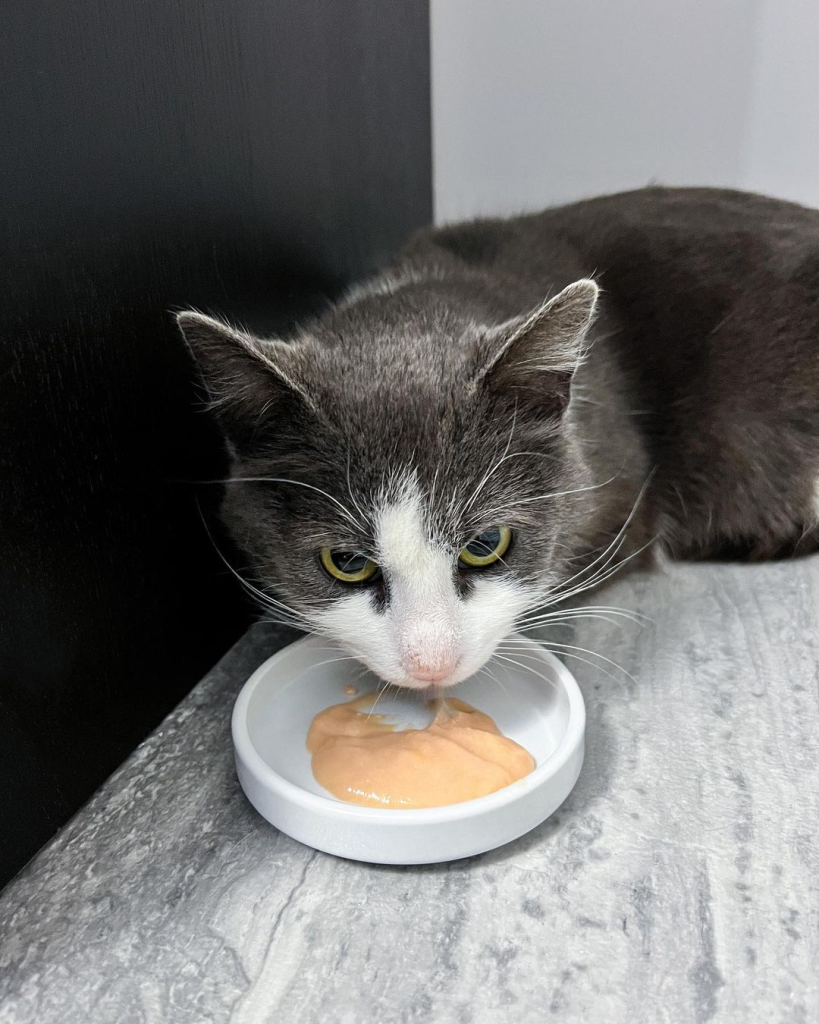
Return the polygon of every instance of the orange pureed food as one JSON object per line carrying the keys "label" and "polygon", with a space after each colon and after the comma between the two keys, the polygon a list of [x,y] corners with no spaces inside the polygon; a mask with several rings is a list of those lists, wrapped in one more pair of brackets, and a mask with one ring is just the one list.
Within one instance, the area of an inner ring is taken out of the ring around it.
{"label": "orange pureed food", "polygon": [[306,741],[312,756],[313,774],[317,781],[337,798],[360,805],[392,809],[424,808],[451,804],[490,794],[528,775],[536,765],[530,753],[514,741],[502,735],[492,718],[459,699],[434,702],[435,717],[427,728],[397,731],[382,714],[370,713],[377,695],[370,693],[351,701],[329,707],[314,717]]}

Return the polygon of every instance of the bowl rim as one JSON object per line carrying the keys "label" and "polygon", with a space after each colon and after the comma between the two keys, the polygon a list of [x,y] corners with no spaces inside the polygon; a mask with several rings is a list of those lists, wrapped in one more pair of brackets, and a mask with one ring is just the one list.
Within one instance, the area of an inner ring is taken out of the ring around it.
{"label": "bowl rim", "polygon": [[488,795],[440,807],[408,809],[367,807],[312,793],[284,778],[263,759],[253,744],[247,722],[248,707],[257,687],[276,661],[284,660],[297,647],[312,647],[326,639],[318,636],[307,636],[283,647],[268,658],[252,673],[242,687],[235,701],[231,719],[232,738],[237,758],[259,783],[276,796],[305,810],[332,820],[349,822],[355,820],[375,824],[407,827],[474,818],[526,798],[535,790],[548,783],[561,769],[583,741],[585,732],[586,712],[582,693],[572,673],[558,658],[536,641],[527,638],[530,649],[554,670],[568,697],[569,714],[565,733],[552,754],[524,778]]}

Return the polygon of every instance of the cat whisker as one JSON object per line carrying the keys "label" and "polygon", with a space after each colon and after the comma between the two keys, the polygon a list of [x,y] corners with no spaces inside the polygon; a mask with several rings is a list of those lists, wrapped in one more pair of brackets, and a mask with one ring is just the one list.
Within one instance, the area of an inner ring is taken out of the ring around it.
{"label": "cat whisker", "polygon": [[286,484],[303,487],[321,495],[334,504],[350,523],[358,530],[366,532],[367,526],[366,522],[357,519],[344,504],[332,495],[317,486],[308,483],[287,478],[275,477],[234,477],[214,482],[227,484],[234,483],[253,482],[277,484]]}
{"label": "cat whisker", "polygon": [[254,587],[245,580],[245,582],[260,599],[268,606],[274,608],[296,620],[305,623],[309,622],[307,616],[278,599],[271,596],[267,591]]}
{"label": "cat whisker", "polygon": [[254,596],[266,606],[296,621],[307,624],[309,621],[305,615],[283,602],[272,596],[264,590],[256,587],[240,574],[237,574],[240,580],[242,580],[246,588]]}
{"label": "cat whisker", "polygon": [[[537,614],[544,614],[543,609],[547,609],[580,593],[595,586],[605,578],[610,566],[621,548],[625,540],[615,538],[616,545],[608,558],[584,580],[582,578],[592,566],[587,567],[568,579],[559,583],[553,588],[547,591],[539,601]],[[616,571],[615,565],[611,571]]]}
{"label": "cat whisker", "polygon": [[618,472],[606,480],[599,483],[557,492],[551,492],[541,495],[521,499],[483,513],[484,516],[491,517],[502,512],[507,512],[511,509],[535,502],[598,490],[612,483],[620,474],[623,470],[618,470]]}
{"label": "cat whisker", "polygon": [[507,442],[503,454],[499,460],[486,472],[468,500],[462,507],[461,512],[462,519],[474,503],[485,485],[497,469],[505,460],[513,439],[517,416],[517,403],[516,401],[512,419],[512,424]]}
{"label": "cat whisker", "polygon": [[[596,573],[603,572],[616,556],[625,541],[625,532],[630,521],[628,519],[598,557],[583,567],[567,579],[560,582],[552,593],[558,594],[575,581],[580,579],[592,570]],[[553,574],[553,570],[544,570],[540,575]],[[539,574],[531,574],[529,579],[536,579]],[[566,595],[561,593],[560,599],[564,599]],[[598,566],[601,560],[604,564]]]}
{"label": "cat whisker", "polygon": [[546,624],[550,621],[562,621],[568,618],[586,617],[591,613],[599,613],[627,619],[637,625],[641,626],[646,623],[653,624],[653,620],[641,613],[615,606],[590,605],[576,608],[557,609],[553,611],[525,616],[518,620],[518,626]]}
{"label": "cat whisker", "polygon": [[390,685],[389,682],[385,682],[379,689],[376,698],[367,714],[367,719],[369,719],[374,712],[379,701]]}
{"label": "cat whisker", "polygon": [[626,540],[626,532],[627,524],[625,524],[599,556],[560,584],[561,589],[568,587],[575,581],[581,579],[586,573],[603,571],[616,557]]}
{"label": "cat whisker", "polygon": [[299,631],[309,635],[319,635],[312,630],[308,629],[305,625],[282,618],[274,617],[264,615],[256,620],[256,622],[280,626]]}
{"label": "cat whisker", "polygon": [[440,464],[437,464],[435,470],[429,494],[428,503],[430,510],[434,510],[435,506],[435,499],[437,483],[440,469]]}
{"label": "cat whisker", "polygon": [[[601,553],[590,563],[561,583],[553,592],[553,600],[544,600],[542,607],[547,607],[596,585],[602,580],[601,574],[606,571],[616,557],[625,542],[628,529],[646,492],[657,467],[651,470],[643,484],[624,523]],[[593,575],[575,589],[565,591],[570,584],[579,580],[593,569]],[[631,555],[615,568],[616,572],[635,555]],[[633,554],[638,554],[649,545],[646,545]]]}
{"label": "cat whisker", "polygon": [[311,670],[320,667],[330,664],[347,661],[356,661],[360,660],[352,656],[342,656],[334,658],[330,658],[311,665]]}
{"label": "cat whisker", "polygon": [[356,498],[353,492],[351,484],[350,468],[351,456],[348,450],[347,459],[346,477],[347,485],[347,489],[350,499],[361,518],[361,521],[365,523],[369,521],[369,517],[361,507]]}
{"label": "cat whisker", "polygon": [[[570,625],[576,619],[590,619],[603,621],[613,626],[622,626],[621,622],[614,618],[610,614],[594,612],[568,612],[563,616],[538,620],[518,622],[517,629],[521,632],[525,629],[542,629],[551,626]],[[633,620],[630,620],[634,625],[640,625]]]}
{"label": "cat whisker", "polygon": [[[620,682],[614,675],[601,666],[590,660],[572,652],[562,651],[553,652],[563,658],[570,658],[581,662],[593,668],[615,682]],[[508,658],[507,654],[497,654],[496,656],[502,658]],[[515,651],[519,656],[523,656],[523,652]],[[518,666],[525,668],[528,672],[528,666]]]}
{"label": "cat whisker", "polygon": [[551,601],[547,601],[544,606],[548,607],[560,601],[575,597],[605,582],[618,573],[631,561],[639,556],[660,538],[658,534],[626,557],[609,568],[605,568],[588,580],[583,582],[567,592],[556,594]]}
{"label": "cat whisker", "polygon": [[203,514],[197,501],[197,507],[207,535],[219,558],[244,589],[267,609],[283,617],[288,621],[280,621],[279,624],[292,626],[299,629],[305,629],[306,617],[301,613],[261,591],[240,574],[230,563],[214,539]]}
{"label": "cat whisker", "polygon": [[[550,648],[571,651],[578,651],[604,662],[616,669],[624,675],[636,685],[637,681],[635,677],[624,668],[613,660],[594,651],[579,646],[552,641],[545,640],[540,642],[544,645]],[[527,645],[531,642],[528,638],[511,636],[505,639],[502,643],[507,643]]]}
{"label": "cat whisker", "polygon": [[[556,690],[557,686],[554,680],[550,679],[545,675],[530,666],[520,662],[504,653],[499,653],[496,651],[495,656],[502,661],[511,663],[525,672],[529,672],[544,680],[551,689]],[[524,656],[523,653],[516,650],[514,653]],[[529,655],[529,657],[538,660],[536,655]]]}
{"label": "cat whisker", "polygon": [[501,690],[503,691],[507,698],[511,699],[509,692],[505,685],[500,680],[489,668],[489,666],[485,664],[478,672],[478,674],[485,673],[490,680],[498,685]]}
{"label": "cat whisker", "polygon": [[[658,535],[652,538],[642,546],[618,563],[611,565],[624,543],[627,529],[633,519],[639,504],[646,491],[655,470],[652,470],[640,491],[625,522],[603,553],[589,565],[562,583],[542,602],[541,607],[545,608],[578,595],[606,581],[623,568],[630,561],[641,554],[658,539]],[[588,579],[583,580],[582,577],[599,562],[603,562]],[[567,591],[565,588],[575,580],[581,581]]]}

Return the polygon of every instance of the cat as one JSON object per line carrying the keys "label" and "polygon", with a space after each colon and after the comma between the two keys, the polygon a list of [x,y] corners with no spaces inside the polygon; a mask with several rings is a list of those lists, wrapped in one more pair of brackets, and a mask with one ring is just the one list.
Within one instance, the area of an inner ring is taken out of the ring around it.
{"label": "cat", "polygon": [[537,620],[538,611],[607,578],[620,565],[642,563],[658,550],[679,558],[802,553],[819,546],[819,211],[735,190],[652,188],[575,203],[519,218],[484,220],[420,231],[383,273],[359,286],[288,340],[263,339],[192,310],[178,314],[178,323],[198,364],[230,449],[232,468],[222,507],[223,519],[248,558],[256,592],[275,617],[332,638],[385,681],[407,687],[452,686],[480,669],[508,634]]}

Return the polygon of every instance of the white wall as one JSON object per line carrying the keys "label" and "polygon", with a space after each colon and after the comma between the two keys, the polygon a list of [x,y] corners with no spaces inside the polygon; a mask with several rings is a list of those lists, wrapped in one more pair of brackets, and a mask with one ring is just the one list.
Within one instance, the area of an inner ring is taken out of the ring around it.
{"label": "white wall", "polygon": [[650,183],[722,185],[755,189],[819,206],[819,2],[811,0],[432,0],[431,29],[436,221],[441,222],[480,214],[509,213]]}
{"label": "white wall", "polygon": [[757,22],[755,62],[743,165],[739,184],[743,187],[792,199],[819,208],[819,3],[815,0],[762,0]]}

